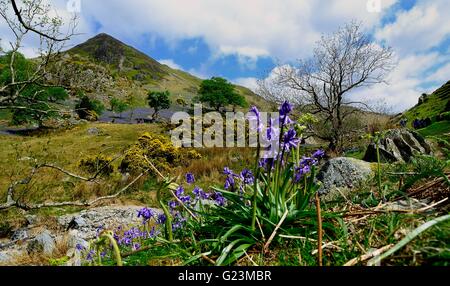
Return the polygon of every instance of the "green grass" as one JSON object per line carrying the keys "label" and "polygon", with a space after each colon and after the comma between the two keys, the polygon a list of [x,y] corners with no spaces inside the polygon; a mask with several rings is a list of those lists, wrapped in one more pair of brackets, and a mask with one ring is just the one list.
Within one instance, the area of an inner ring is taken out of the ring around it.
{"label": "green grass", "polygon": [[408,119],[408,123],[410,126],[415,119],[424,119],[429,118],[434,121],[437,116],[442,113],[446,111],[445,109],[450,99],[450,81],[444,85],[433,93],[434,94],[429,95],[425,102],[420,105],[418,105],[413,108],[405,113],[404,116]]}
{"label": "green grass", "polygon": [[[2,171],[0,175],[0,199],[4,200],[7,188],[11,182],[22,178],[30,172],[31,162],[24,159],[29,157],[38,159],[40,163],[51,163],[75,173],[86,175],[77,167],[81,158],[101,153],[114,158],[129,146],[135,143],[144,132],[159,132],[159,127],[155,125],[117,125],[98,123],[78,126],[72,129],[39,136],[12,136],[0,135],[0,159]],[[73,188],[71,181],[66,182],[63,176],[50,170],[42,170],[38,175],[39,180],[33,184],[32,196],[41,199],[52,199],[56,196],[60,199],[73,199],[75,194],[80,191],[82,196],[89,195],[86,190]],[[102,132],[97,136],[89,135],[87,130],[94,127]],[[105,189],[112,186],[105,185]]]}
{"label": "green grass", "polygon": [[450,121],[441,121],[443,122],[438,122],[434,123],[428,127],[423,129],[418,130],[418,133],[425,137],[436,136],[440,136],[447,135],[447,137],[450,133]]}

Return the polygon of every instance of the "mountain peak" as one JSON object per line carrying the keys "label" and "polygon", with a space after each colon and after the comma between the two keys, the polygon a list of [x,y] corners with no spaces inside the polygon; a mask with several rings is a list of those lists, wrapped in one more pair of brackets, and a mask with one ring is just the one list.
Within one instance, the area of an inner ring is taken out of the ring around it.
{"label": "mountain peak", "polygon": [[[141,78],[149,76],[153,79],[157,79],[162,77],[166,73],[162,65],[154,59],[108,34],[105,33],[101,33],[83,43],[76,46],[68,51],[70,54],[79,54],[90,58],[97,62],[107,64],[121,72],[136,74]],[[146,71],[145,75],[140,71]],[[151,75],[147,73],[151,71]]]}

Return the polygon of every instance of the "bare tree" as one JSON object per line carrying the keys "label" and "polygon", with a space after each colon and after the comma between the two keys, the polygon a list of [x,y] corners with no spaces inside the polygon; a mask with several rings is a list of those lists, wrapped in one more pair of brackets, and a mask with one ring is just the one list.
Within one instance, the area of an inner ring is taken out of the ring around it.
{"label": "bare tree", "polygon": [[[11,0],[0,0],[0,15],[6,23],[14,36],[14,40],[10,41],[10,49],[7,53],[9,66],[10,80],[0,85],[0,109],[15,110],[30,110],[30,105],[37,104],[41,104],[46,107],[35,111],[45,113],[59,111],[60,107],[55,106],[49,102],[40,102],[36,99],[37,95],[24,97],[23,93],[29,86],[34,85],[44,87],[48,87],[47,80],[49,63],[55,62],[59,58],[61,50],[63,50],[67,43],[74,34],[77,24],[77,16],[74,14],[70,22],[67,26],[67,32],[64,33],[61,31],[64,25],[62,18],[57,16],[53,17],[49,16],[52,12],[52,8],[43,0],[23,0],[19,1]],[[17,63],[19,56],[19,52],[22,47],[24,39],[29,35],[33,35],[39,37],[38,57],[33,60],[33,70],[27,74],[25,78],[18,76]]]}
{"label": "bare tree", "polygon": [[321,132],[315,135],[330,143],[330,150],[339,151],[348,130],[344,127],[346,120],[356,113],[362,110],[371,110],[367,103],[351,100],[348,95],[356,89],[384,82],[385,77],[394,67],[392,60],[392,49],[375,44],[369,35],[364,32],[361,25],[353,22],[341,28],[334,34],[323,36],[315,48],[313,58],[306,60],[300,60],[298,66],[294,67],[288,66],[279,66],[275,71],[276,84],[286,89],[296,92],[297,101],[303,104],[311,113],[316,114],[322,119],[321,126],[328,126],[327,132]]}

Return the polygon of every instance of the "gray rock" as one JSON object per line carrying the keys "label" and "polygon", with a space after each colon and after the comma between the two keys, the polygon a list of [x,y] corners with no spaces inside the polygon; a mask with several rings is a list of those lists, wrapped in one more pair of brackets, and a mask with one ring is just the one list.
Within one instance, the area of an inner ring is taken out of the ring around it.
{"label": "gray rock", "polygon": [[36,215],[26,215],[25,218],[27,222],[28,225],[35,225],[38,221],[38,219]]}
{"label": "gray rock", "polygon": [[27,246],[27,250],[29,254],[34,253],[42,253],[47,255],[51,255],[55,249],[55,241],[48,230],[45,230],[40,234],[35,237]]}
{"label": "gray rock", "polygon": [[[394,130],[390,130],[380,141],[380,158],[382,162],[409,162],[413,156],[420,155],[429,155],[433,153],[430,146],[422,136],[416,132],[403,129],[396,129]],[[377,154],[376,145],[372,143],[368,147],[363,160],[369,162],[377,162]]]}
{"label": "gray rock", "polygon": [[8,265],[8,263],[13,259],[13,255],[10,252],[6,251],[1,251],[0,254],[0,265]]}
{"label": "gray rock", "polygon": [[[113,229],[119,226],[125,227],[132,226],[142,223],[142,219],[137,217],[137,213],[143,207],[135,206],[110,206],[108,207],[101,207],[82,211],[74,217],[77,218],[78,222],[83,221],[83,223],[78,225],[77,229],[78,231],[79,237],[85,240],[89,240],[96,237],[100,230],[105,229]],[[59,224],[66,229],[75,229],[69,226],[73,225],[74,215],[66,215],[58,218]],[[156,209],[154,211],[159,213],[162,211]]]}
{"label": "gray rock", "polygon": [[359,186],[372,176],[373,174],[370,163],[352,158],[336,158],[330,160],[324,164],[317,176],[317,180],[322,184],[318,192],[322,195],[326,195],[328,200],[340,194],[339,190],[347,191]]}
{"label": "gray rock", "polygon": [[89,248],[89,242],[80,237],[80,234],[78,230],[72,230],[68,233],[67,238],[67,245],[69,249],[74,249],[79,245],[83,247],[85,249]]}
{"label": "gray rock", "polygon": [[95,128],[89,128],[87,131],[88,134],[93,136],[97,136],[101,134],[101,130],[97,128],[93,127]]}
{"label": "gray rock", "polygon": [[80,216],[76,216],[78,217],[74,217],[69,223],[67,227],[67,230],[72,229],[79,229],[86,226],[87,224],[84,218]]}
{"label": "gray rock", "polygon": [[13,241],[24,240],[28,238],[29,238],[28,229],[24,228],[20,228],[22,229],[15,230],[10,239]]}

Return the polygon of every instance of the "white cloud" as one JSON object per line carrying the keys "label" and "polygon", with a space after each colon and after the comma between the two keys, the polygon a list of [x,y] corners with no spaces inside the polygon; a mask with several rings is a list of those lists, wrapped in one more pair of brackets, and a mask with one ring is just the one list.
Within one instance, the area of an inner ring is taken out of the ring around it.
{"label": "white cloud", "polygon": [[447,63],[438,69],[437,70],[427,77],[427,81],[434,82],[445,82],[450,80],[450,62]]}
{"label": "white cloud", "polygon": [[446,37],[450,36],[450,17],[448,17],[448,0],[422,1],[408,11],[402,11],[397,14],[396,21],[385,26],[376,32],[376,38],[380,40],[384,40],[402,54],[410,54],[416,52],[429,50],[427,49],[438,46]]}
{"label": "white cloud", "polygon": [[258,86],[258,82],[257,84],[258,79],[254,77],[245,77],[243,78],[239,78],[232,80],[233,83],[246,87],[255,92]]}
{"label": "white cloud", "polygon": [[174,60],[170,59],[162,59],[157,61],[160,62],[160,63],[168,66],[173,69],[182,70],[184,69],[179,65],[174,62]]}
{"label": "white cloud", "polygon": [[[111,0],[107,1],[83,1],[83,16],[88,19],[93,17],[101,25],[103,31],[114,31],[116,35],[122,38],[135,38],[139,35],[153,33],[159,35],[169,42],[177,41],[188,38],[203,38],[214,54],[233,54],[251,58],[270,55],[283,60],[307,56],[311,52],[314,42],[319,38],[321,33],[335,30],[337,26],[356,18],[363,21],[369,26],[377,22],[383,13],[369,13],[366,8],[366,1],[356,0],[313,1],[287,0],[282,1],[264,0],[214,0],[192,0],[188,2],[181,0],[128,0],[125,5],[122,0]],[[382,0],[383,8],[387,8],[395,2],[394,0]]]}
{"label": "white cloud", "polygon": [[424,79],[423,74],[432,70],[434,66],[449,59],[437,53],[428,53],[430,54],[414,55],[408,56],[398,60],[398,65],[387,77],[387,84],[384,83],[375,85],[370,88],[361,89],[356,91],[351,94],[351,98],[361,100],[369,101],[372,103],[385,103],[390,107],[393,112],[401,112],[415,105],[420,95],[425,92],[430,92],[434,90],[424,90],[423,85],[431,81]]}

